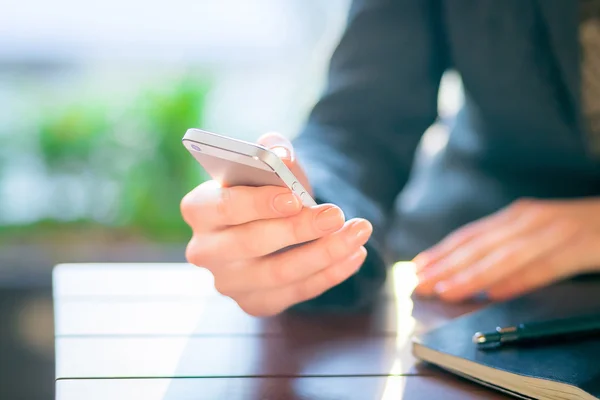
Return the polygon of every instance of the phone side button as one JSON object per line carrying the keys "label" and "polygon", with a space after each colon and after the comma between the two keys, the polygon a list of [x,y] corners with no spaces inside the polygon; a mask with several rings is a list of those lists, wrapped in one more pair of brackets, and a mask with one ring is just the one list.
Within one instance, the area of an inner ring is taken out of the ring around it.
{"label": "phone side button", "polygon": [[304,203],[308,200],[308,194],[307,196],[306,192],[301,192],[299,196],[301,201]]}
{"label": "phone side button", "polygon": [[295,192],[297,192],[299,188],[299,185],[297,181],[294,181],[292,184],[291,189]]}

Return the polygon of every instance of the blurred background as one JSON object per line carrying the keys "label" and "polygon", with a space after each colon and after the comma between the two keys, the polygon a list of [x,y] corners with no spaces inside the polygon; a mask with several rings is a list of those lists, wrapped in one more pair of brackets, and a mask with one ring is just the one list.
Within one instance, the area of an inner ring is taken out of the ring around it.
{"label": "blurred background", "polygon": [[180,140],[188,127],[199,127],[249,140],[273,129],[293,137],[321,88],[328,57],[344,25],[348,0],[299,0],[287,1],[265,0],[249,3],[233,0],[215,2],[179,0],[151,4],[137,0],[110,0],[95,5],[67,0],[54,0],[51,6],[39,0],[24,0],[0,15],[0,255],[13,270],[2,269],[3,280],[46,280],[50,265],[58,262],[109,259],[162,259],[177,256],[190,233],[178,214],[180,197],[204,179],[201,168],[184,149]]}
{"label": "blurred background", "polygon": [[[175,0],[155,3],[137,0],[108,0],[96,3],[67,0],[24,0],[4,4],[0,17],[0,322],[0,399],[52,399],[54,387],[51,287],[51,267],[60,262],[113,261],[185,261],[183,252],[190,233],[179,214],[180,197],[207,177],[181,144],[181,138],[188,127],[198,127],[252,141],[266,131],[278,131],[292,138],[297,133],[323,86],[329,56],[343,30],[350,0],[262,0],[250,2],[239,0]],[[459,79],[449,73],[439,100],[442,112],[451,115],[460,104]],[[444,141],[438,133],[433,133],[432,149]]]}

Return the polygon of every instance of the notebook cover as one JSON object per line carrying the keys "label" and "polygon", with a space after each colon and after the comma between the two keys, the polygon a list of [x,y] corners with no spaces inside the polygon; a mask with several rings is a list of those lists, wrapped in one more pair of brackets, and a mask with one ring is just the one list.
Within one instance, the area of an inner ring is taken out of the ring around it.
{"label": "notebook cover", "polygon": [[485,365],[492,368],[526,376],[555,381],[578,387],[593,396],[600,398],[600,335],[570,342],[564,341],[548,344],[520,346],[510,346],[490,351],[479,350],[472,342],[472,335],[478,331],[492,331],[498,326],[510,326],[523,322],[544,320],[596,313],[600,314],[600,277],[592,277],[588,276],[559,284],[508,302],[495,304],[484,309],[460,317],[419,337],[420,344],[434,350]]}

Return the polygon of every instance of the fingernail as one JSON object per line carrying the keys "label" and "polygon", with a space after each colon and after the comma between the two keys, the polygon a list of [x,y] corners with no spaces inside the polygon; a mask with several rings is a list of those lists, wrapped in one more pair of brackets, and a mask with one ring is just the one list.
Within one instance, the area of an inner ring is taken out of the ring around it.
{"label": "fingernail", "polygon": [[450,283],[445,281],[441,281],[434,286],[434,289],[433,289],[436,294],[442,294],[448,290],[451,286],[451,284]]}
{"label": "fingernail", "polygon": [[334,229],[343,223],[344,219],[344,215],[342,211],[337,207],[333,206],[321,212],[316,216],[316,224],[317,228],[323,231],[328,231]]}
{"label": "fingernail", "polygon": [[359,259],[364,256],[365,252],[365,251],[361,246],[361,248],[352,254],[349,260],[352,261]]}
{"label": "fingernail", "polygon": [[419,285],[421,285],[425,283],[428,279],[429,277],[426,272],[427,271],[425,271],[417,273],[417,280]]}
{"label": "fingernail", "polygon": [[418,275],[417,276],[417,284],[415,288],[416,293],[431,295],[433,292],[433,284],[436,282],[433,282],[425,277]]}
{"label": "fingernail", "polygon": [[430,260],[429,256],[425,253],[419,253],[412,261],[415,265],[417,271],[419,271],[426,267],[426,266]]}
{"label": "fingernail", "polygon": [[372,230],[372,225],[366,220],[360,220],[352,222],[350,226],[347,235],[347,241],[349,246],[355,245],[359,243],[362,244],[366,242],[366,238],[371,234]]}
{"label": "fingernail", "polygon": [[440,270],[443,270],[443,266],[440,265],[436,263],[432,265],[425,269],[420,270],[417,272],[417,276],[420,282],[424,282],[428,281],[437,276],[440,272]]}
{"label": "fingernail", "polygon": [[273,205],[276,211],[283,214],[289,214],[299,210],[300,206],[300,203],[298,199],[294,194],[290,193],[282,193],[275,197]]}
{"label": "fingernail", "polygon": [[290,159],[291,157],[291,155],[290,150],[282,146],[276,146],[270,149],[270,150],[276,154],[279,158],[283,158]]}

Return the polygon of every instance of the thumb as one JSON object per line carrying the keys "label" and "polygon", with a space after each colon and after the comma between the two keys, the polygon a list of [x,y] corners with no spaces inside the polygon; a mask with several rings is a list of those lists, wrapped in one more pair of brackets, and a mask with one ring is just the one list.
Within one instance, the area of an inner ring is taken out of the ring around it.
{"label": "thumb", "polygon": [[306,176],[296,157],[296,155],[291,141],[279,133],[273,132],[262,135],[257,141],[257,143],[267,148],[276,154],[286,165],[307,190],[308,190],[312,196],[312,190],[309,184]]}

